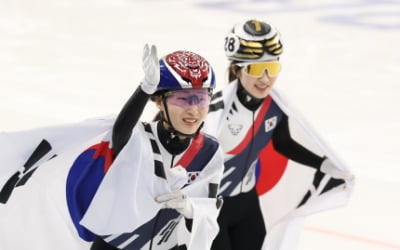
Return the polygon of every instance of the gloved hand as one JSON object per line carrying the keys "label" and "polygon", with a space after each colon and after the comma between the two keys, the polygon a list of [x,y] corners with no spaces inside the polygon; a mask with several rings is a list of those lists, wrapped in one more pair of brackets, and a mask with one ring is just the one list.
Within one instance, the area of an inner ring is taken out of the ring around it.
{"label": "gloved hand", "polygon": [[169,187],[173,190],[178,190],[188,183],[188,174],[185,168],[184,168],[180,165],[173,167],[166,170],[166,175],[168,182]]}
{"label": "gloved hand", "polygon": [[145,74],[145,75],[141,83],[141,89],[146,93],[150,95],[156,92],[158,83],[159,83],[160,79],[160,67],[158,58],[157,54],[157,50],[155,45],[152,45],[150,49],[148,44],[146,44],[143,50],[142,64],[142,68]]}
{"label": "gloved hand", "polygon": [[343,179],[347,181],[350,180],[354,179],[354,176],[350,173],[346,171],[340,170],[339,168],[335,167],[333,163],[327,158],[322,162],[320,169],[320,171],[326,174],[331,176],[332,178],[339,179]]}
{"label": "gloved hand", "polygon": [[180,213],[186,217],[184,218],[191,219],[193,218],[193,208],[189,198],[187,198],[185,194],[180,190],[176,191],[158,196],[155,198],[156,202],[160,203],[164,203],[164,208],[170,208],[175,209]]}

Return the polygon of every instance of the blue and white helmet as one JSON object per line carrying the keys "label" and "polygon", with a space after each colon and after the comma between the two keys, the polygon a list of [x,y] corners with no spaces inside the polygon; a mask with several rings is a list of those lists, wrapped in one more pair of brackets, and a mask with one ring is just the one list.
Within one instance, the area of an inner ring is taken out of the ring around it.
{"label": "blue and white helmet", "polygon": [[279,33],[274,26],[266,22],[255,20],[249,20],[244,23],[237,24],[233,27],[225,38],[225,53],[229,60],[241,62],[257,62],[275,60],[283,53],[283,47]]}
{"label": "blue and white helmet", "polygon": [[215,75],[210,63],[201,56],[195,53],[188,51],[175,51],[160,59],[160,81],[157,87],[157,91],[186,89],[197,88],[202,88],[215,89]]}

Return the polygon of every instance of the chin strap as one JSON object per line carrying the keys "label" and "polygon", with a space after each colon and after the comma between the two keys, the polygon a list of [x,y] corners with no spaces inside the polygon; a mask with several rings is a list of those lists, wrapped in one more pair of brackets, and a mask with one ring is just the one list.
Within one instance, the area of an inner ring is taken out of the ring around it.
{"label": "chin strap", "polygon": [[160,112],[161,120],[161,122],[164,122],[168,124],[168,128],[167,128],[170,133],[172,139],[177,136],[182,136],[190,138],[193,138],[198,135],[200,131],[203,126],[204,122],[201,123],[201,124],[195,133],[191,134],[187,134],[180,132],[174,128],[174,127],[170,121],[170,118],[167,105],[165,96],[162,96],[162,101],[165,108],[165,116],[163,112]]}

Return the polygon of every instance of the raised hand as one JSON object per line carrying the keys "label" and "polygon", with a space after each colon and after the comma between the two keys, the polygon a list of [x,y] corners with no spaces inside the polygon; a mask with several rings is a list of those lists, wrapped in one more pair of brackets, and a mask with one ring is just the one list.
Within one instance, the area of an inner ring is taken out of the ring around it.
{"label": "raised hand", "polygon": [[150,95],[156,92],[158,83],[159,83],[160,79],[160,67],[158,58],[157,54],[157,50],[155,45],[152,45],[150,49],[148,44],[146,44],[143,50],[142,64],[142,68],[144,72],[145,75],[141,83],[141,89],[146,93]]}

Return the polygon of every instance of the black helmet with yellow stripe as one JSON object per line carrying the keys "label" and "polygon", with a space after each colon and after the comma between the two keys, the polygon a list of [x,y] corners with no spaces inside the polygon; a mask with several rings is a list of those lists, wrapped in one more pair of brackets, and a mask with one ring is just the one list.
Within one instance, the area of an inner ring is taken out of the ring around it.
{"label": "black helmet with yellow stripe", "polygon": [[249,20],[244,23],[236,24],[225,38],[225,53],[229,60],[237,62],[255,62],[275,60],[283,53],[283,47],[279,32],[270,24],[266,22],[256,20]]}

